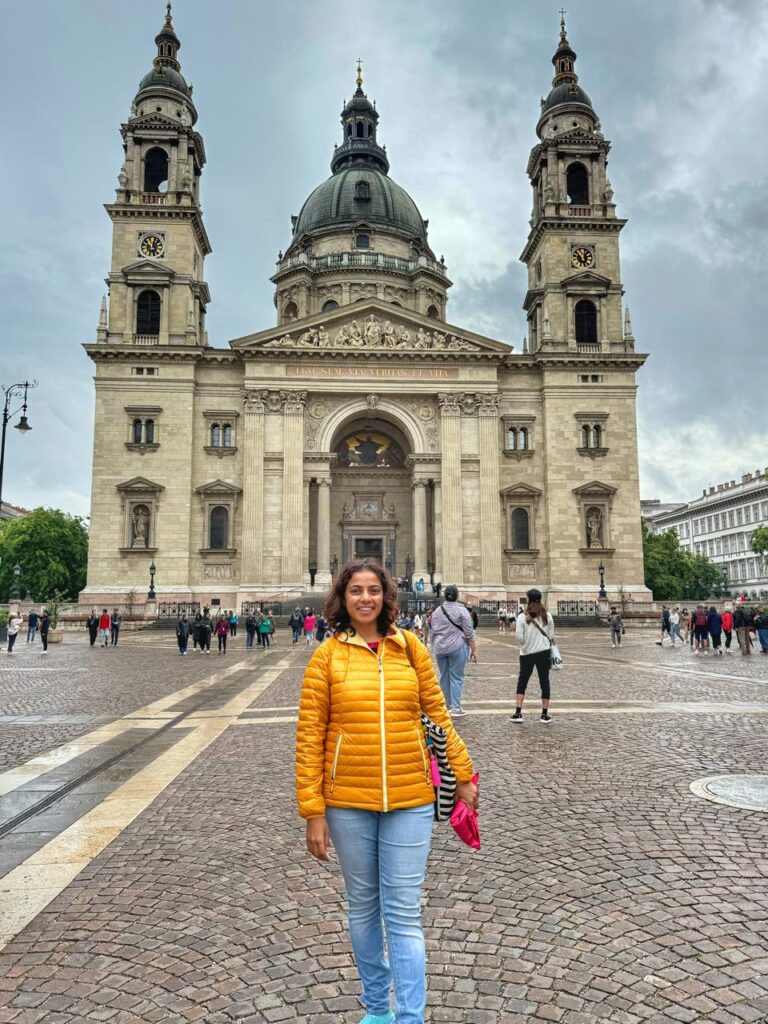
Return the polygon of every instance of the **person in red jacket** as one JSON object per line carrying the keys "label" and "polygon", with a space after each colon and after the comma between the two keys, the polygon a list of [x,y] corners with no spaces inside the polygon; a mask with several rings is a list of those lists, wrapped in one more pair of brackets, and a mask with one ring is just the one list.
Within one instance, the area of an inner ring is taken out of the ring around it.
{"label": "person in red jacket", "polygon": [[99,619],[99,636],[101,641],[100,646],[103,647],[108,647],[110,643],[111,629],[111,618],[108,610],[104,608]]}
{"label": "person in red jacket", "polygon": [[733,617],[731,611],[726,609],[722,614],[722,626],[725,639],[725,651],[729,652],[731,647],[733,624]]}
{"label": "person in red jacket", "polygon": [[229,624],[226,616],[221,615],[217,620],[215,628],[215,634],[218,639],[218,652],[220,655],[226,653],[227,638],[229,634]]}

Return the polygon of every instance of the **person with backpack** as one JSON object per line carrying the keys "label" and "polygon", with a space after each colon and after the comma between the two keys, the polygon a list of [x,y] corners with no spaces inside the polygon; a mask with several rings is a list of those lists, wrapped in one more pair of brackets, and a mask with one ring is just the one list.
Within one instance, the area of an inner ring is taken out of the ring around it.
{"label": "person with backpack", "polygon": [[732,639],[733,623],[733,615],[730,609],[726,608],[721,615],[723,632],[725,639],[725,646],[724,644],[725,653],[730,653]]}
{"label": "person with backpack", "polygon": [[297,646],[303,627],[304,617],[298,606],[291,615],[289,619],[288,624],[292,632],[292,644]]}
{"label": "person with backpack", "polygon": [[465,668],[468,657],[477,662],[477,646],[470,613],[458,600],[458,588],[452,584],[445,587],[445,598],[443,603],[433,611],[431,622],[431,633],[432,645],[440,677],[440,684],[450,717],[464,717],[467,713],[461,706]]}
{"label": "person with backpack", "polygon": [[536,667],[541,691],[541,708],[540,721],[545,724],[552,722],[549,714],[551,651],[554,635],[554,618],[545,608],[542,602],[542,593],[533,587],[527,594],[526,611],[519,614],[516,625],[516,637],[520,644],[520,663],[516,694],[516,709],[511,718],[512,722],[518,724],[523,722],[522,710],[527,686],[534,669]]}
{"label": "person with backpack", "polygon": [[623,621],[621,615],[616,607],[611,607],[609,622],[611,635],[611,648],[621,647],[621,638],[624,631]]}
{"label": "person with backpack", "polygon": [[722,617],[715,607],[711,606],[708,612],[708,629],[711,640],[713,651],[713,656],[723,656],[721,644],[722,626]]}
{"label": "person with backpack", "polygon": [[693,614],[694,639],[695,643],[694,655],[706,654],[709,646],[709,620],[707,611],[703,605],[698,605]]}

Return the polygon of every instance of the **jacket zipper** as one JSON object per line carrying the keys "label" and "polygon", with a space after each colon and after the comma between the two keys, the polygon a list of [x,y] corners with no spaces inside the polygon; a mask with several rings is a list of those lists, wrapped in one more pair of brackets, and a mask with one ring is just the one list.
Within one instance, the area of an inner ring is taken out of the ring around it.
{"label": "jacket zipper", "polygon": [[376,656],[379,668],[380,692],[380,716],[382,759],[383,808],[385,812],[388,810],[387,768],[386,759],[386,738],[384,688],[383,654],[385,639],[382,639],[379,651]]}
{"label": "jacket zipper", "polygon": [[330,794],[332,794],[334,789],[338,760],[340,752],[342,740],[342,733],[339,732],[336,745],[334,757],[332,765],[330,790]]}
{"label": "jacket zipper", "polygon": [[424,744],[421,731],[417,729],[417,737],[419,742],[419,746],[421,751],[424,769],[426,779],[428,784],[430,784],[430,768],[424,748]]}

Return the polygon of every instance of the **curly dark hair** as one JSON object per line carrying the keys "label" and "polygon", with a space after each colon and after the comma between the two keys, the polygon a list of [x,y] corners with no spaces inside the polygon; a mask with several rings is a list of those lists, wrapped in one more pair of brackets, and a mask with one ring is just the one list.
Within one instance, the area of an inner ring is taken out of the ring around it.
{"label": "curly dark hair", "polygon": [[365,571],[373,572],[381,582],[383,594],[383,602],[382,609],[377,619],[377,630],[381,636],[386,636],[399,613],[397,598],[397,589],[393,580],[388,571],[378,562],[365,559],[357,559],[343,567],[325,601],[324,614],[332,630],[345,631],[351,634],[355,632],[346,607],[345,598],[346,590],[353,575],[358,572]]}

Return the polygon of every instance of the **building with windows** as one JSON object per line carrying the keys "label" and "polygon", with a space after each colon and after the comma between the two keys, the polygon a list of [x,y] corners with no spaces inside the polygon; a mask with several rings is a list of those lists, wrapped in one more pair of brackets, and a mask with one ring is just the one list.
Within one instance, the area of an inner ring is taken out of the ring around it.
{"label": "building with windows", "polygon": [[751,548],[752,534],[758,526],[768,526],[768,467],[742,475],[740,482],[733,480],[704,489],[701,497],[690,502],[671,505],[642,501],[644,520],[654,533],[676,531],[682,547],[693,553],[704,555],[723,568],[727,590],[733,595],[745,593],[751,598],[768,597],[768,564],[765,558],[755,553]]}
{"label": "building with windows", "polygon": [[620,280],[619,240],[622,227],[607,174],[609,143],[575,71],[575,57],[562,22],[552,87],[538,114],[535,143],[527,163],[534,205],[521,258],[527,269],[527,339],[521,352],[448,319],[448,269],[430,248],[426,222],[410,195],[391,178],[389,157],[379,140],[379,112],[365,93],[359,64],[355,92],[341,112],[341,134],[326,178],[302,204],[273,277],[278,322],[217,347],[209,345],[205,317],[210,298],[203,267],[211,250],[199,202],[206,155],[169,8],[151,71],[142,80],[121,133],[124,159],[114,200],[107,207],[113,230],[112,263],[95,341],[84,346],[95,364],[96,412],[88,583],[82,600],[96,604],[132,587],[143,589],[154,559],[160,599],[239,602],[327,585],[336,566],[359,554],[381,559],[396,575],[458,583],[468,593],[506,598],[536,583],[554,597],[594,595],[602,561],[609,590],[644,594],[635,415],[636,373],[647,357],[637,353]]}

